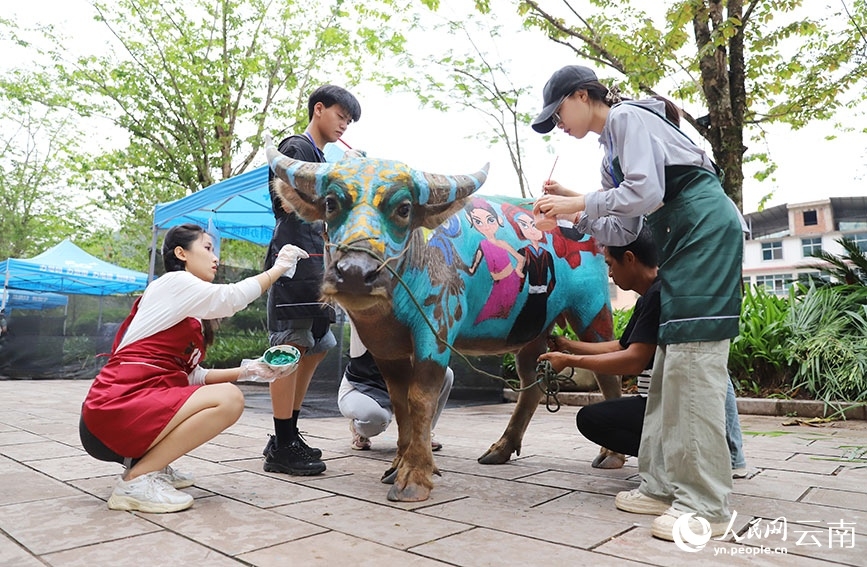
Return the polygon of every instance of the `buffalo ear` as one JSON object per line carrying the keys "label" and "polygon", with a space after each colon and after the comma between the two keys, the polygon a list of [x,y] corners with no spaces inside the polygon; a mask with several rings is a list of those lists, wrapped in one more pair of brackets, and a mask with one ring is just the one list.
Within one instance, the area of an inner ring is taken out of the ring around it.
{"label": "buffalo ear", "polygon": [[434,229],[441,224],[447,219],[462,210],[471,195],[465,197],[448,203],[421,205],[416,206],[414,213],[415,225],[430,229]]}
{"label": "buffalo ear", "polygon": [[317,200],[311,201],[307,195],[300,192],[281,179],[277,178],[273,181],[273,186],[276,194],[280,197],[284,210],[288,212],[293,211],[300,217],[307,222],[312,222],[318,220],[324,220],[324,212]]}

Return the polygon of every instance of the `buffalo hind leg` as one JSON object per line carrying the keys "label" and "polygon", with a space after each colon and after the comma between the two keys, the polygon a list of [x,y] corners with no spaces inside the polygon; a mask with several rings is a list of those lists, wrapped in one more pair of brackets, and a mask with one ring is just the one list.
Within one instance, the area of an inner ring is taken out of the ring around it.
{"label": "buffalo hind leg", "polygon": [[518,395],[518,399],[509,422],[501,438],[492,445],[477,461],[482,464],[503,464],[510,460],[512,453],[520,455],[522,439],[530,421],[543,396],[542,390],[536,385],[530,386],[536,379],[537,358],[546,351],[546,335],[543,335],[523,347],[515,355],[516,370],[520,379],[521,389]]}

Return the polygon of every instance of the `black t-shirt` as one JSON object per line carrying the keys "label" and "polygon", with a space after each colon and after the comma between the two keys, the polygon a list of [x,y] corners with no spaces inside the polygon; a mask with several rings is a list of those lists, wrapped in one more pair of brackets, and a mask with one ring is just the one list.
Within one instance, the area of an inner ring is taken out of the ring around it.
{"label": "black t-shirt", "polygon": [[[644,294],[638,298],[631,317],[619,341],[622,348],[626,349],[631,343],[658,344],[658,338],[660,314],[660,293],[661,283],[658,276]],[[650,369],[653,365],[653,357],[645,368]]]}
{"label": "black t-shirt", "polygon": [[[281,277],[271,288],[268,295],[268,317],[270,330],[278,330],[271,324],[277,320],[321,318],[325,317],[334,322],[335,315],[333,307],[320,301],[320,290],[324,269],[323,257],[324,245],[324,225],[323,221],[306,222],[293,212],[283,210],[282,202],[274,189],[275,175],[269,169],[269,187],[276,223],[265,261],[265,270],[272,266],[280,249],[286,244],[293,244],[305,250],[311,257],[299,261],[292,279]],[[277,150],[291,158],[314,163],[324,162],[324,156],[306,135],[293,135],[280,142]]]}

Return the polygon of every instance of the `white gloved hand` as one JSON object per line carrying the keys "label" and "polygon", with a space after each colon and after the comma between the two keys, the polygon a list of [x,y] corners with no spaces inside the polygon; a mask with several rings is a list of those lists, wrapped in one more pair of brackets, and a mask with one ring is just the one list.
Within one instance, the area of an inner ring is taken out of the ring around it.
{"label": "white gloved hand", "polygon": [[265,382],[269,383],[292,373],[293,367],[289,368],[272,366],[259,359],[244,359],[241,363],[241,371],[237,381]]}
{"label": "white gloved hand", "polygon": [[356,149],[352,149],[344,152],[344,158],[363,158],[367,157],[366,151]]}
{"label": "white gloved hand", "polygon": [[292,278],[295,274],[297,263],[301,258],[308,258],[309,254],[304,250],[291,244],[286,244],[280,250],[274,263],[274,266],[284,269],[282,277]]}

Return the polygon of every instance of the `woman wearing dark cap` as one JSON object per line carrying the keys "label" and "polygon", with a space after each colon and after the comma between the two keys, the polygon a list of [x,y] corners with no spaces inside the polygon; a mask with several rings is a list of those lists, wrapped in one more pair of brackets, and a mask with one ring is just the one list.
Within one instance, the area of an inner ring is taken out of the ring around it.
{"label": "woman wearing dark cap", "polygon": [[658,515],[651,528],[654,536],[672,541],[676,521],[686,513],[696,515],[685,520],[695,534],[706,531],[696,516],[710,523],[713,535],[724,534],[731,516],[727,503],[731,487],[731,472],[725,434],[724,405],[728,378],[727,365],[730,339],[737,335],[741,301],[742,226],[737,209],[722,189],[715,166],[707,154],[665,117],[665,102],[654,99],[625,102],[597,80],[594,71],[574,64],[556,71],[543,89],[544,108],[531,126],[539,133],[549,133],[555,126],[579,140],[594,131],[605,149],[600,190],[581,195],[552,180],[544,184],[544,195],[535,202],[535,214],[573,218],[577,230],[594,235],[603,245],[625,245],[634,240],[645,220],[650,225],[658,248],[661,285],[661,308],[658,347],[648,400],[639,454],[640,487],[617,495],[616,507],[629,512]]}

